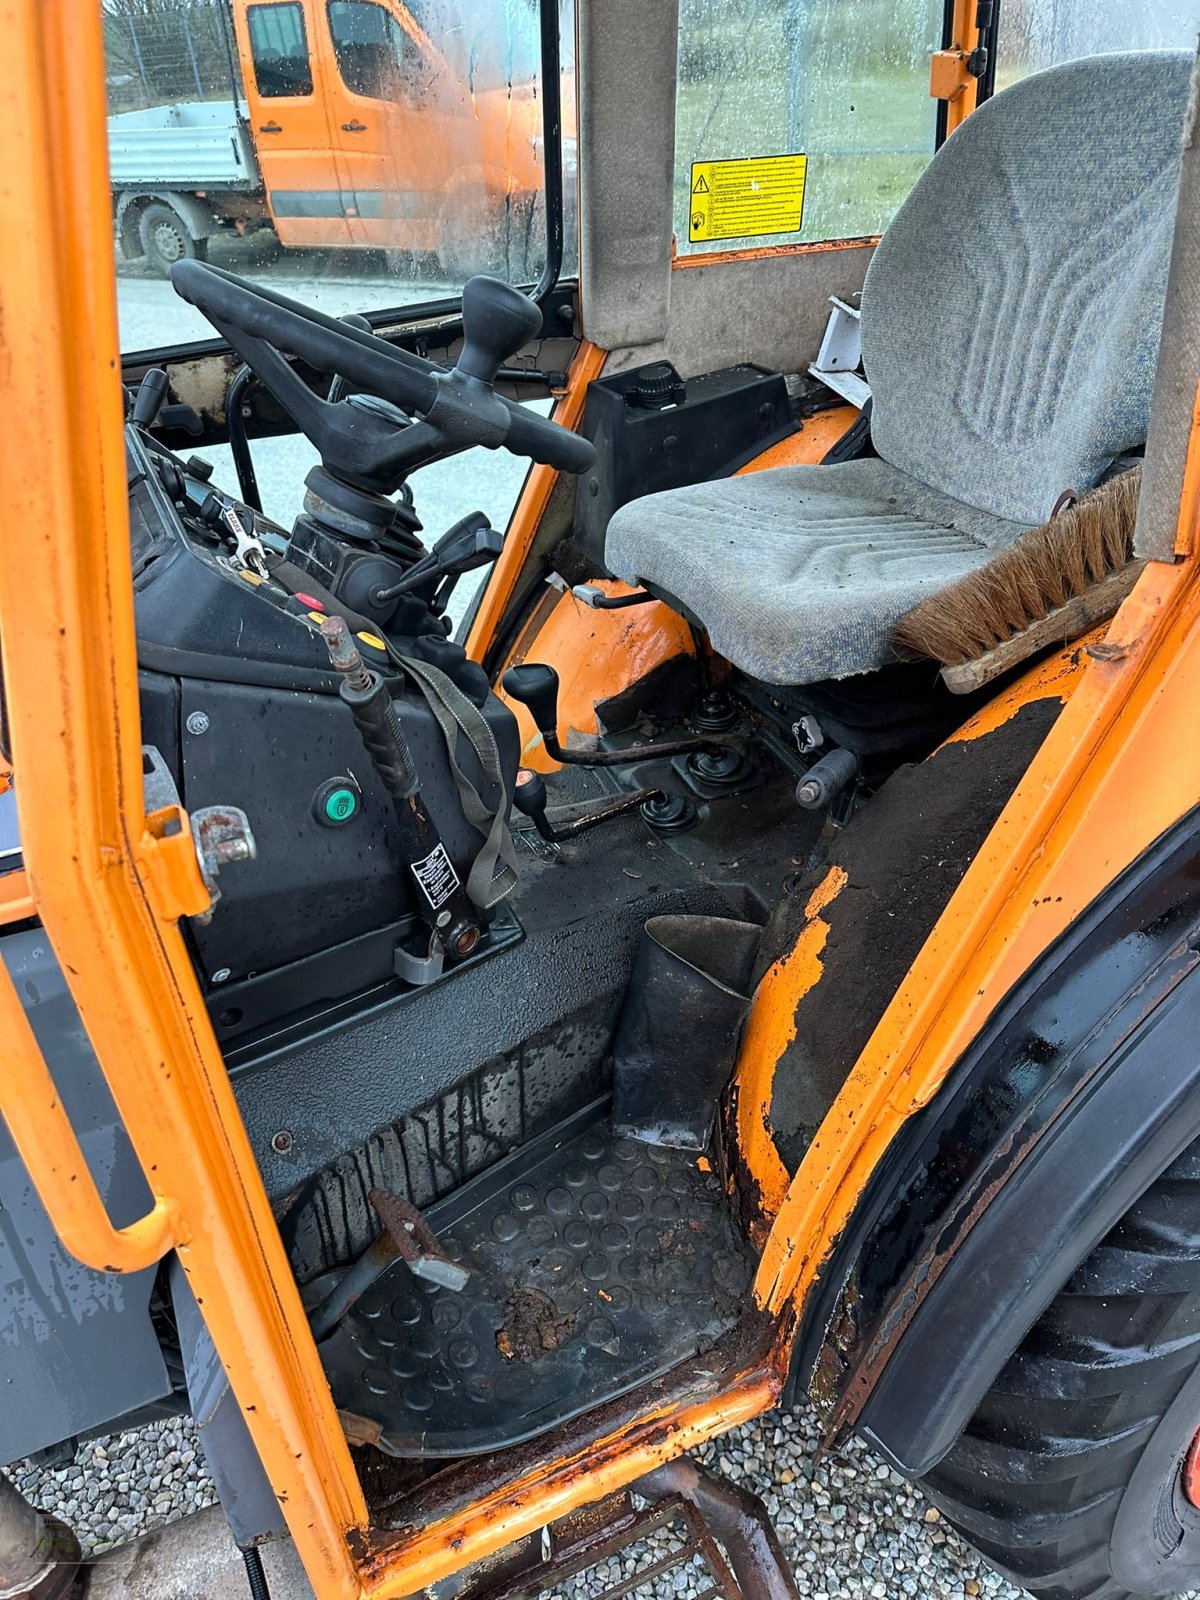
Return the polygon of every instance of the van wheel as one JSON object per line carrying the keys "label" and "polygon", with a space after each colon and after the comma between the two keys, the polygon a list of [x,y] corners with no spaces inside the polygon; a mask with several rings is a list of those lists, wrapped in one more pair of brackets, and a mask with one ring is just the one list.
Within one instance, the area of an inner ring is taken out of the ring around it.
{"label": "van wheel", "polygon": [[1200,1140],[1145,1193],[1080,1268],[1025,1339],[949,1455],[921,1485],[932,1500],[995,1567],[1046,1600],[1103,1600],[1171,1596],[1200,1586],[1200,1512],[1184,1494],[1184,1465],[1200,1425]]}
{"label": "van wheel", "polygon": [[139,241],[146,258],[161,276],[168,276],[171,268],[177,261],[185,259],[207,259],[208,238],[197,239],[193,237],[176,211],[165,202],[155,202],[147,206],[141,214],[138,224]]}

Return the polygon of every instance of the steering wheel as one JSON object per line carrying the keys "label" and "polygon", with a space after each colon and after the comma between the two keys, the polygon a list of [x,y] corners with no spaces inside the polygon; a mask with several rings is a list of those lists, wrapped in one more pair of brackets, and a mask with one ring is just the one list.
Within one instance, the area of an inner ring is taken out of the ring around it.
{"label": "steering wheel", "polygon": [[[207,263],[186,259],[173,265],[170,278],[177,293],[201,311],[242,357],[320,453],[325,469],[339,480],[372,493],[392,494],[415,467],[475,445],[499,448],[570,473],[583,473],[596,461],[591,442],[497,394],[493,386],[498,368],[540,330],[543,316],[532,300],[499,279],[477,275],[466,284],[462,296],[463,346],[455,367],[446,370],[371,334]],[[314,393],[285,358],[286,352],[320,371],[336,372],[365,393],[332,403]],[[370,395],[389,404],[371,404]]]}

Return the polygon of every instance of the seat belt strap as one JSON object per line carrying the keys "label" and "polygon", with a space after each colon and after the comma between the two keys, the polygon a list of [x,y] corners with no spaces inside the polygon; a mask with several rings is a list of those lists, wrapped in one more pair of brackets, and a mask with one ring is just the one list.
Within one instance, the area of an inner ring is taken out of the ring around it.
{"label": "seat belt strap", "polygon": [[[506,787],[499,752],[492,729],[478,709],[442,671],[429,663],[396,653],[395,659],[423,693],[442,731],[464,814],[484,840],[467,876],[466,893],[479,908],[488,909],[511,892],[518,879],[517,856],[507,821],[512,798]],[[495,812],[486,805],[459,762],[456,749],[458,733],[465,735],[488,781],[499,791]]]}

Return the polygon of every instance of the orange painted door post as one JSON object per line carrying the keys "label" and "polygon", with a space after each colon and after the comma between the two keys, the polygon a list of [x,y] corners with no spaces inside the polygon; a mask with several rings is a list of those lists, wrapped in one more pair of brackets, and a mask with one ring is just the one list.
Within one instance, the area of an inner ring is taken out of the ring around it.
{"label": "orange painted door post", "polygon": [[0,626],[22,841],[33,898],[156,1204],[131,1232],[113,1238],[62,1119],[11,985],[0,997],[0,1033],[13,1048],[0,1077],[0,1110],[23,1151],[32,1183],[72,1246],[125,1270],[174,1244],[319,1600],[358,1600],[361,1590],[354,1554],[365,1534],[368,1511],[178,921],[207,904],[186,825],[167,834],[144,809],[134,606],[123,440],[101,18],[94,0],[9,0],[0,11],[0,117],[23,134],[8,153],[0,190],[0,219],[9,242],[0,288],[7,432],[0,456],[0,496],[23,537],[0,540]]}
{"label": "orange painted door post", "polygon": [[267,205],[282,244],[293,246],[337,247],[351,242],[343,205],[335,142],[328,115],[330,61],[317,42],[324,36],[320,0],[234,0],[233,17],[253,140],[266,190]]}
{"label": "orange painted door post", "polygon": [[946,134],[953,133],[976,107],[978,96],[978,80],[970,70],[971,57],[980,44],[977,0],[955,0],[951,26],[952,39],[948,48],[935,52],[931,58],[930,95],[946,103]]}

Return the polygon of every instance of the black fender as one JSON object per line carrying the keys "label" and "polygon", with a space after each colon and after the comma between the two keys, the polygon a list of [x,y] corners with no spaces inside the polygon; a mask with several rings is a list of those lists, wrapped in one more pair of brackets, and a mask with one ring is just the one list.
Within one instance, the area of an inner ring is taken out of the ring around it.
{"label": "black fender", "polygon": [[804,1309],[794,1372],[816,1404],[832,1437],[859,1431],[909,1478],[926,1475],[952,1446],[1007,1360],[1064,1283],[1134,1201],[1200,1132],[1200,809],[1190,812],[1109,886],[1007,996],[931,1102],[903,1126],[876,1170]]}
{"label": "black fender", "polygon": [[[0,1121],[0,1430],[0,1465],[82,1437],[179,1411],[150,1308],[157,1270],[154,1266],[129,1275],[94,1271],[70,1256],[55,1231],[5,1125]],[[100,1192],[115,1226],[125,1226],[146,1213],[152,1197],[45,931],[39,927],[21,927],[0,937],[0,959],[8,970]]]}

